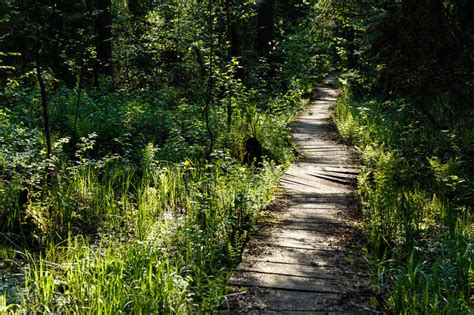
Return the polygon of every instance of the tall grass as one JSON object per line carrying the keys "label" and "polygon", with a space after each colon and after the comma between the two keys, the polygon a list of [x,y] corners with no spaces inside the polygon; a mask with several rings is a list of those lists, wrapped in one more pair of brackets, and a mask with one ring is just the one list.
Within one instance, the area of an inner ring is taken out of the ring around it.
{"label": "tall grass", "polygon": [[[25,287],[13,302],[20,306],[10,308],[18,312],[38,312],[100,314],[131,313],[170,313],[183,314],[196,311],[209,311],[219,304],[227,280],[230,267],[237,262],[248,231],[258,210],[269,202],[282,168],[267,162],[259,172],[242,166],[223,153],[213,164],[201,165],[187,161],[180,164],[158,163],[149,166],[140,177],[133,168],[119,168],[111,170],[101,177],[90,167],[75,170],[68,182],[59,182],[47,202],[59,217],[53,221],[64,225],[55,229],[59,236],[63,228],[69,232],[63,242],[50,241],[41,254],[27,254],[25,258],[28,263],[24,271]],[[42,213],[41,222],[53,222],[46,212],[34,207],[41,207],[40,202],[29,205],[31,213]],[[84,234],[87,225],[91,231]]]}
{"label": "tall grass", "polygon": [[[0,162],[20,170],[11,172],[12,179],[0,179],[0,215],[2,231],[15,236],[15,247],[22,251],[14,257],[26,265],[22,269],[26,281],[17,294],[7,294],[5,303],[14,312],[91,313],[183,313],[212,311],[219,305],[225,290],[231,268],[240,259],[241,249],[260,209],[269,203],[282,170],[295,156],[287,132],[287,124],[307,102],[303,97],[303,85],[296,82],[288,92],[265,98],[266,105],[256,104],[254,91],[238,93],[229,98],[233,112],[231,124],[226,121],[227,107],[216,107],[211,115],[217,139],[213,152],[204,158],[207,135],[204,124],[197,119],[189,119],[189,108],[197,112],[192,115],[199,116],[199,107],[184,104],[169,113],[176,128],[171,128],[169,138],[162,144],[150,142],[146,144],[124,142],[119,146],[123,153],[100,156],[100,150],[108,150],[101,135],[92,134],[81,138],[75,147],[75,161],[68,160],[59,144],[33,181],[25,171],[27,163],[5,160],[0,154]],[[267,160],[258,166],[241,164],[245,153],[245,140],[250,137],[258,138]],[[25,185],[28,189],[27,200],[18,203],[18,197]],[[43,161],[40,153],[32,155],[30,161]],[[51,169],[49,178],[45,177],[47,167]],[[119,141],[128,139],[125,134]]]}
{"label": "tall grass", "polygon": [[25,284],[26,290],[23,295],[21,302],[23,310],[29,312],[43,312],[92,314],[133,313],[153,312],[158,313],[168,311],[179,314],[188,312],[192,307],[192,300],[188,290],[190,279],[180,275],[179,265],[171,263],[165,250],[148,243],[140,243],[130,244],[110,240],[91,248],[89,241],[77,237],[68,239],[64,245],[58,245],[50,247],[43,257],[39,257],[38,262],[30,265],[29,269],[25,272],[26,276]]}
{"label": "tall grass", "polygon": [[[415,106],[402,100],[381,104],[377,101],[355,102],[351,96],[350,90],[346,87],[337,102],[335,118],[340,134],[358,149],[364,166],[358,180],[358,190],[364,217],[364,223],[370,251],[378,278],[378,283],[385,299],[387,310],[397,313],[453,314],[469,312],[472,308],[473,259],[472,252],[472,214],[469,193],[473,186],[472,177],[462,152],[452,148],[470,140],[459,135],[455,138],[448,130],[438,130],[429,124],[424,116]],[[462,122],[451,122],[459,126]],[[433,103],[434,107],[443,105]]]}

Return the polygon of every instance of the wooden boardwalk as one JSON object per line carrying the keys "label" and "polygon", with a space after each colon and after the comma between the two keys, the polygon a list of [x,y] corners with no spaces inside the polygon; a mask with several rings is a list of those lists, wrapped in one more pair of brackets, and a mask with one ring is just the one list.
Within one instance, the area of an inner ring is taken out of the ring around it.
{"label": "wooden boardwalk", "polygon": [[325,86],[320,87],[317,91],[317,99],[310,104],[292,126],[292,135],[303,157],[289,168],[281,179],[281,185],[284,192],[278,199],[285,204],[284,209],[275,214],[251,237],[244,250],[241,262],[231,277],[229,285],[233,287],[234,293],[228,295],[223,305],[222,313],[235,314],[286,314],[365,313],[370,312],[367,301],[368,296],[365,284],[367,280],[361,261],[359,248],[354,247],[356,221],[351,213],[356,211],[356,203],[353,187],[359,170],[349,149],[335,140],[334,130],[329,120],[336,100],[337,92],[327,81]]}

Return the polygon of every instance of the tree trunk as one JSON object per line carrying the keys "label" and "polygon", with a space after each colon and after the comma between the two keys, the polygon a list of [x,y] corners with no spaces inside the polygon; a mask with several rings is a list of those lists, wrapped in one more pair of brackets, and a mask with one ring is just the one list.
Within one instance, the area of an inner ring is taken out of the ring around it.
{"label": "tree trunk", "polygon": [[51,139],[50,132],[49,119],[47,99],[46,88],[42,77],[41,68],[39,60],[39,53],[37,53],[36,60],[36,73],[38,82],[40,89],[41,99],[41,103],[43,111],[43,116],[44,132],[46,140],[46,145],[48,159],[51,155]]}
{"label": "tree trunk", "polygon": [[383,85],[381,93],[381,102],[383,103],[389,100],[390,99],[391,85],[391,78],[390,74],[388,70],[385,70],[384,74],[383,75]]}
{"label": "tree trunk", "polygon": [[238,25],[232,9],[231,4],[230,5],[231,0],[225,0],[225,6],[227,25],[227,36],[230,43],[229,51],[229,55],[233,58],[237,59],[239,62],[239,66],[236,70],[235,74],[235,78],[239,79],[243,82],[245,82],[245,74],[243,62],[241,52],[241,47],[239,34],[238,29]]}
{"label": "tree trunk", "polygon": [[95,0],[95,9],[98,13],[95,19],[96,42],[97,58],[95,69],[96,82],[98,75],[104,74],[103,75],[113,76],[112,59],[112,27],[111,4],[111,0]]}
{"label": "tree trunk", "polygon": [[207,156],[209,157],[212,152],[214,145],[215,139],[215,135],[211,125],[211,120],[212,100],[214,84],[213,72],[214,50],[214,40],[213,33],[214,35],[213,18],[213,5],[212,0],[208,0],[208,32],[210,41],[209,58],[209,62],[208,75],[206,96],[205,103],[204,112],[206,127],[208,133],[209,139],[209,145],[207,149]]}
{"label": "tree trunk", "polygon": [[302,1],[296,0],[281,0],[280,2],[282,7],[285,18],[293,23],[297,22],[300,17],[303,17],[309,6],[303,5],[298,6],[297,4],[301,2]]}
{"label": "tree trunk", "polygon": [[275,0],[263,0],[263,1],[258,8],[257,13],[257,27],[256,46],[258,55],[261,57],[267,56],[269,54],[271,47],[271,43],[273,39],[274,10]]}
{"label": "tree trunk", "polygon": [[343,27],[343,32],[347,43],[346,47],[347,51],[347,67],[350,69],[354,69],[358,68],[358,59],[356,55],[356,46],[354,40],[355,42],[356,37],[355,30],[350,26],[346,26],[348,27]]}

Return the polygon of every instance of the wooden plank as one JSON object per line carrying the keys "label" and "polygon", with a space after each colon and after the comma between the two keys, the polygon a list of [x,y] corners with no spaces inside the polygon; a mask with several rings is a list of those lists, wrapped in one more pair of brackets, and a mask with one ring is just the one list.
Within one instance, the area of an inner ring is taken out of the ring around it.
{"label": "wooden plank", "polygon": [[333,234],[337,230],[328,228],[324,229],[303,229],[303,225],[301,229],[292,229],[283,225],[275,225],[270,228],[268,228],[255,234],[257,236],[263,237],[268,236],[283,238],[293,239],[302,241],[306,243],[321,242],[326,239],[328,234]]}
{"label": "wooden plank", "polygon": [[309,241],[301,238],[290,238],[277,236],[273,235],[263,236],[255,235],[254,237],[277,246],[284,247],[289,247],[301,249],[318,249],[324,246],[328,247],[335,243],[338,238],[339,237],[331,235],[324,237],[320,237],[319,239],[313,238]]}
{"label": "wooden plank", "polygon": [[350,271],[345,272],[333,266],[323,265],[319,265],[319,266],[312,262],[309,264],[289,264],[286,262],[279,262],[261,261],[248,259],[240,264],[236,270],[243,271],[250,271],[266,273],[273,273],[282,275],[307,277],[312,278],[326,279],[344,275],[353,275],[354,273]]}
{"label": "wooden plank", "polygon": [[327,175],[315,173],[313,174],[308,174],[310,175],[320,179],[322,179],[335,183],[343,185],[349,185],[353,183],[355,179],[345,178],[331,175]]}
{"label": "wooden plank", "polygon": [[252,272],[235,271],[229,282],[230,284],[235,286],[271,288],[302,292],[309,292],[343,294],[347,292],[347,287],[336,278],[334,279],[318,279],[303,277],[272,274]]}
{"label": "wooden plank", "polygon": [[237,314],[236,310],[241,314],[309,314],[317,314],[321,312],[325,314],[329,311],[339,311],[342,309],[338,306],[339,300],[343,297],[339,294],[325,293],[324,294],[311,292],[299,292],[275,289],[263,288],[248,288],[247,291],[239,295],[233,295],[227,298],[227,302],[222,304],[222,310],[229,314]]}
{"label": "wooden plank", "polygon": [[333,215],[327,217],[311,216],[298,217],[294,216],[287,217],[275,222],[276,225],[285,224],[289,226],[298,224],[319,226],[320,225],[327,225],[346,226],[347,222],[342,221],[334,217]]}
{"label": "wooden plank", "polygon": [[278,229],[282,229],[298,231],[320,231],[323,233],[335,233],[339,231],[342,231],[348,227],[339,222],[324,221],[316,222],[307,222],[303,220],[292,220],[284,220],[278,223],[274,223],[274,227]]}
{"label": "wooden plank", "polygon": [[[347,253],[342,249],[336,250],[327,246],[321,246],[318,248],[307,248],[285,247],[276,246],[274,243],[260,243],[256,246],[253,240],[253,244],[249,244],[245,249],[242,256],[242,263],[249,261],[261,261],[273,263],[282,263],[300,265],[313,266],[314,268],[328,266],[328,267],[347,262],[345,256]],[[345,267],[349,267],[349,265],[344,263]]]}

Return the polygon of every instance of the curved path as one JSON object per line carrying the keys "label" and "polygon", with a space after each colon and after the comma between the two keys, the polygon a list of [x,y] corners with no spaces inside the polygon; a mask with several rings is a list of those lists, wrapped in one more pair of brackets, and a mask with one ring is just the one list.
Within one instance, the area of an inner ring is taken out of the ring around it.
{"label": "curved path", "polygon": [[357,221],[354,215],[357,208],[353,188],[358,171],[353,154],[346,146],[337,142],[330,118],[338,92],[330,84],[334,78],[330,78],[316,92],[317,99],[310,104],[292,125],[292,134],[302,158],[285,172],[281,180],[283,191],[276,204],[284,204],[267,216],[256,234],[252,235],[244,250],[241,263],[234,272],[229,283],[234,292],[227,296],[222,313],[239,314],[261,314],[362,313],[371,311],[367,305],[366,275],[360,257],[360,249],[357,245]]}

